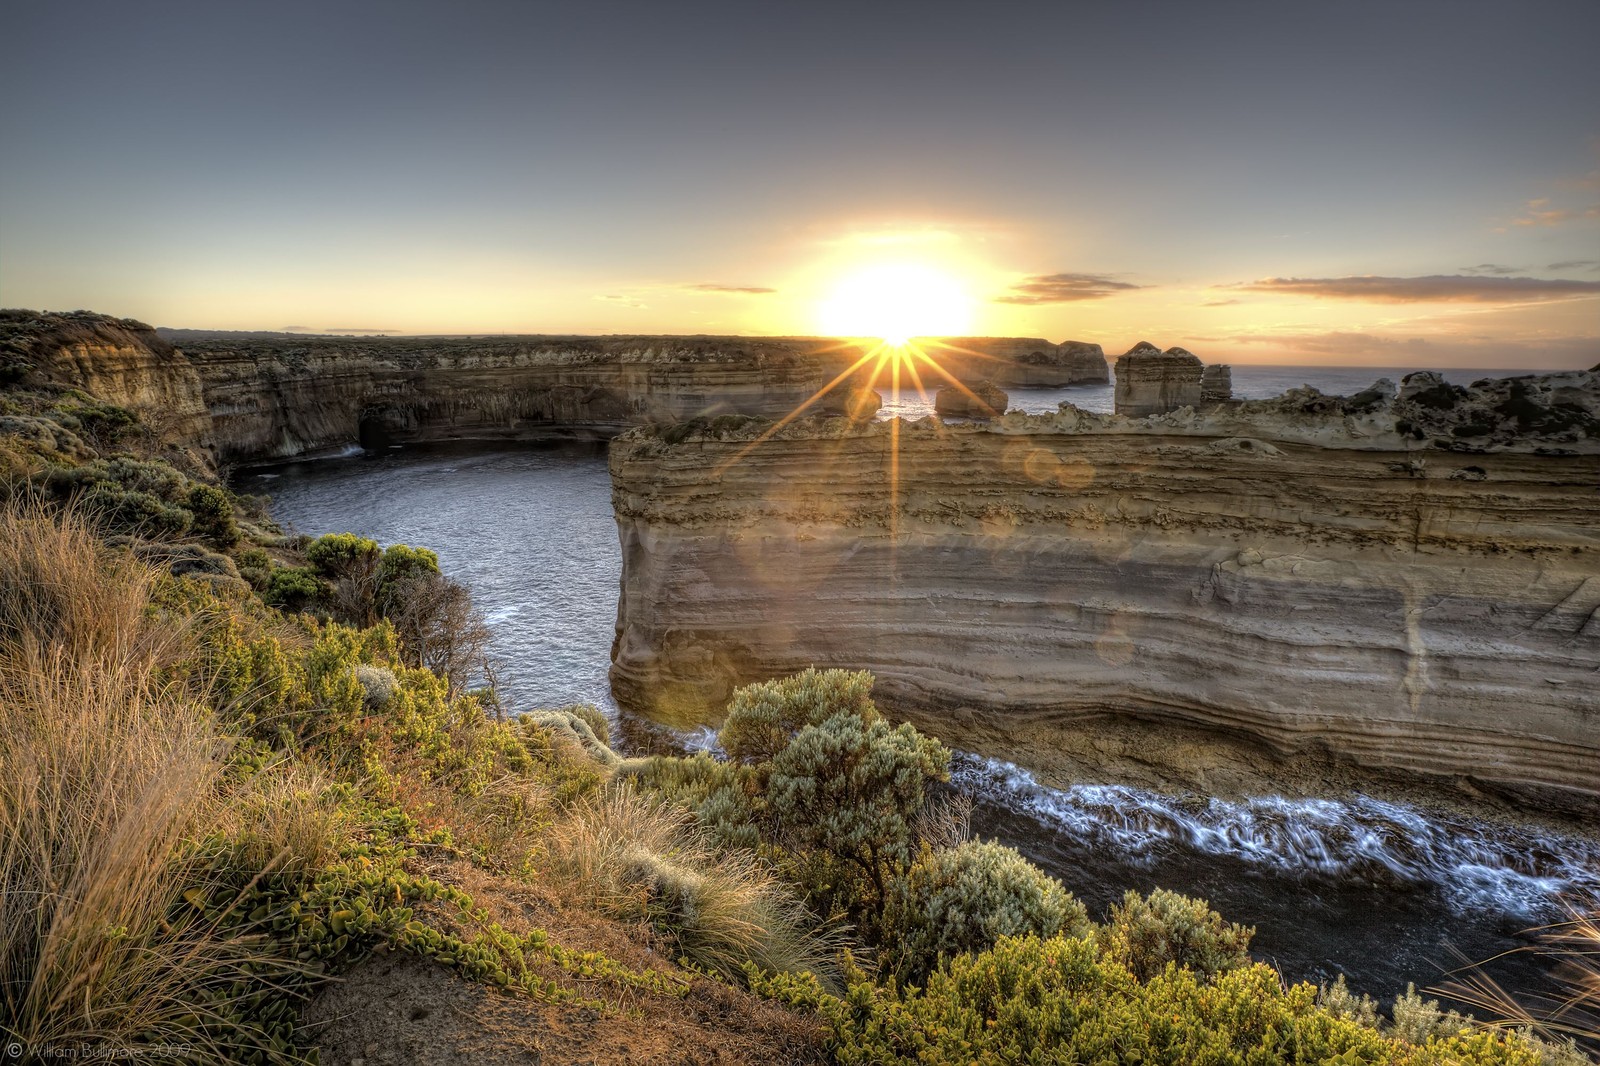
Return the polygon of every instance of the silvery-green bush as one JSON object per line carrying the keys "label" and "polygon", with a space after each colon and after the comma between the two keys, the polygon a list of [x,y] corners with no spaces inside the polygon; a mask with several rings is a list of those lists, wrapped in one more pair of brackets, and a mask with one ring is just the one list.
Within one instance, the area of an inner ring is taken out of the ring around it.
{"label": "silvery-green bush", "polygon": [[1015,850],[993,842],[970,841],[943,851],[926,850],[890,890],[883,920],[886,965],[902,982],[921,983],[940,962],[964,953],[987,950],[1003,936],[1084,936],[1093,930],[1084,907],[1060,882],[1044,873]]}

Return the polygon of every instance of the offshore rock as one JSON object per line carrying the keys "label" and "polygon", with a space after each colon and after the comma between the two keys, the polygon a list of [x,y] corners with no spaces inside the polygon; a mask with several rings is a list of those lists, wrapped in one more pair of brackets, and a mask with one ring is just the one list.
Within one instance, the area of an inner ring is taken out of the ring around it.
{"label": "offshore rock", "polygon": [[978,381],[970,387],[947,386],[938,390],[935,399],[935,412],[942,417],[947,417],[985,420],[1003,415],[1009,402],[1008,394],[990,381]]}
{"label": "offshore rock", "polygon": [[1110,383],[1109,368],[1100,345],[1070,340],[1056,344],[1040,338],[1009,338],[960,337],[956,338],[930,338],[919,342],[919,347],[955,377],[968,385],[987,380],[1004,387],[1061,387]]}
{"label": "offshore rock", "polygon": [[1136,419],[1072,409],[1049,415],[1008,414],[985,425],[798,420],[751,448],[767,425],[670,442],[646,428],[615,440],[609,461],[624,566],[612,670],[614,692],[625,707],[677,721],[713,720],[734,686],[812,666],[872,669],[884,705],[949,738],[966,733],[1031,745],[1035,763],[1100,728],[1139,728],[1133,758],[1203,778],[1208,750],[1180,738],[1202,736],[1283,765],[1305,761],[1384,781],[1433,782],[1562,812],[1600,809],[1600,527],[1594,521],[1600,470],[1600,373],[1578,372],[1473,384],[1449,409],[1428,405],[1425,388],[1402,400],[1381,385],[1347,398],[1299,388],[1281,397]]}
{"label": "offshore rock", "polygon": [[835,388],[819,399],[817,408],[824,413],[846,416],[854,420],[868,420],[874,417],[883,404],[883,398],[876,390],[844,385]]}
{"label": "offshore rock", "polygon": [[1231,367],[1224,364],[1211,364],[1204,367],[1201,378],[1200,400],[1202,404],[1211,404],[1229,402],[1232,398],[1231,375]]}
{"label": "offshore rock", "polygon": [[1116,413],[1133,417],[1167,413],[1186,406],[1199,406],[1202,400],[1202,378],[1204,366],[1199,358],[1181,348],[1174,347],[1164,353],[1148,342],[1140,341],[1116,361],[1114,407]]}

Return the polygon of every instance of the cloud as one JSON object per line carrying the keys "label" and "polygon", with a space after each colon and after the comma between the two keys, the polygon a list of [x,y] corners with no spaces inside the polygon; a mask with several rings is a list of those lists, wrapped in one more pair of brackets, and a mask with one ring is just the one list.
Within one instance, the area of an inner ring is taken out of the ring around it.
{"label": "cloud", "polygon": [[1549,300],[1600,294],[1600,282],[1564,279],[1539,279],[1528,277],[1485,277],[1465,275],[1436,275],[1412,277],[1393,277],[1365,275],[1333,278],[1268,278],[1233,286],[1222,286],[1243,291],[1391,303],[1441,302],[1512,303]]}
{"label": "cloud", "polygon": [[1484,263],[1476,266],[1460,267],[1461,274],[1492,275],[1513,275],[1517,273],[1519,268],[1490,263]]}
{"label": "cloud", "polygon": [[637,309],[645,309],[649,306],[631,296],[621,294],[596,294],[593,299],[610,302]]}
{"label": "cloud", "polygon": [[1600,260],[1568,260],[1549,264],[1548,269],[1554,271],[1574,270],[1583,269],[1593,271],[1600,271]]}
{"label": "cloud", "polygon": [[1600,338],[1589,336],[1556,337],[1534,340],[1477,335],[1461,336],[1408,337],[1360,332],[1332,331],[1319,333],[1286,331],[1245,334],[1204,340],[1218,346],[1200,355],[1209,361],[1225,361],[1229,347],[1271,348],[1260,361],[1383,367],[1484,368],[1526,367],[1531,372],[1542,369],[1577,369],[1594,365],[1600,354]]}
{"label": "cloud", "polygon": [[1600,204],[1589,206],[1583,209],[1573,209],[1552,207],[1549,197],[1527,201],[1523,215],[1512,220],[1513,225],[1522,227],[1555,226],[1583,218],[1600,218]]}
{"label": "cloud", "polygon": [[1036,305],[1075,302],[1099,299],[1144,287],[1095,275],[1066,273],[1047,275],[1034,275],[1012,286],[1010,294],[996,297],[994,302],[1021,305]]}
{"label": "cloud", "polygon": [[1220,307],[1236,305],[1245,302],[1236,298],[1229,298],[1203,302],[1198,306],[1207,307]]}
{"label": "cloud", "polygon": [[769,287],[732,285],[713,283],[699,283],[682,286],[687,290],[702,293],[744,295],[762,295],[774,293],[778,290]]}

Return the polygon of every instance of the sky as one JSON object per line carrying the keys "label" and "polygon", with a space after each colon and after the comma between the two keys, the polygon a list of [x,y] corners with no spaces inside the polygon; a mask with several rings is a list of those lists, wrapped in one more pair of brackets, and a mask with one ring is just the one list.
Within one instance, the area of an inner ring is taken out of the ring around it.
{"label": "sky", "polygon": [[11,0],[3,16],[8,60],[0,68],[0,305],[63,310],[82,307],[172,327],[327,331],[821,334],[870,330],[873,306],[895,304],[912,331],[1092,340],[1117,354],[1139,340],[1186,347],[1210,361],[1552,369],[1600,363],[1600,3],[1590,0],[1207,3],[890,3],[540,3],[535,0],[186,2]]}

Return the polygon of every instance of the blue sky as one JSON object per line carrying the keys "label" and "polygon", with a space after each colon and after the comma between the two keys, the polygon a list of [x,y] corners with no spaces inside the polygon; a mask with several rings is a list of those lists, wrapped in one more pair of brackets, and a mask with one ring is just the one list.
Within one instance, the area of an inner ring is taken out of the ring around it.
{"label": "blue sky", "polygon": [[1236,361],[1557,367],[1600,363],[1600,72],[1592,58],[1600,7],[1590,0],[1521,3],[976,4],[93,3],[11,4],[0,99],[0,300],[7,306],[88,307],[168,325],[222,328],[361,328],[421,331],[819,333],[818,310],[840,278],[880,262],[918,263],[954,277],[970,296],[970,331],[1094,340],[1117,352],[1142,338]]}

